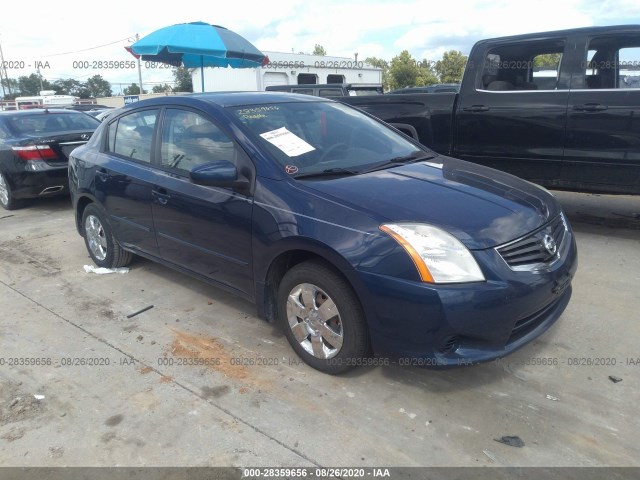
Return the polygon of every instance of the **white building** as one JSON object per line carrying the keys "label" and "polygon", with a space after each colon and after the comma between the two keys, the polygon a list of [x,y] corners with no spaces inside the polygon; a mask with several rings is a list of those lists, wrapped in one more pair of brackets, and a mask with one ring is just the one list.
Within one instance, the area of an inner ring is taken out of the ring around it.
{"label": "white building", "polygon": [[[264,52],[269,58],[269,64],[260,68],[239,69],[225,68],[204,68],[204,83],[205,91],[264,91],[268,85],[282,85],[340,83],[359,83],[382,84],[382,70],[365,63],[364,61],[351,58],[275,52]],[[198,67],[193,72],[192,76],[194,92],[201,92],[201,71]]]}

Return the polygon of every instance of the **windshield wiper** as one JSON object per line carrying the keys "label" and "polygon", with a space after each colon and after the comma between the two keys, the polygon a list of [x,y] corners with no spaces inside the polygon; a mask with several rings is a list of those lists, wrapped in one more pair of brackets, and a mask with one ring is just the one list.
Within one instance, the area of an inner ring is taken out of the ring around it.
{"label": "windshield wiper", "polygon": [[338,175],[356,175],[360,173],[359,171],[351,170],[340,167],[336,167],[316,172],[303,173],[292,176],[296,179],[308,178],[329,176]]}
{"label": "windshield wiper", "polygon": [[408,155],[391,158],[388,162],[393,163],[412,163],[428,159],[432,159],[436,156],[423,151],[416,151]]}
{"label": "windshield wiper", "polygon": [[390,159],[383,162],[379,163],[368,169],[362,171],[359,173],[368,173],[393,167],[399,164],[404,164],[415,163],[421,161],[435,158],[437,156],[435,154],[431,154],[423,151],[416,151],[408,155],[395,157]]}

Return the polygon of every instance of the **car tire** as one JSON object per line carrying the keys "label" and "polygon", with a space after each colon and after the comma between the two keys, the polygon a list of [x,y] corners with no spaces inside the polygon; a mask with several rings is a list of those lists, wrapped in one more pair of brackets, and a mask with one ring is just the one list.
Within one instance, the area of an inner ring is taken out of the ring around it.
{"label": "car tire", "polygon": [[307,261],[295,266],[286,273],[280,283],[278,291],[278,319],[289,342],[298,355],[311,367],[328,374],[339,374],[361,364],[362,359],[368,357],[370,353],[369,337],[365,317],[360,304],[353,290],[346,280],[323,262],[315,261]]}
{"label": "car tire", "polygon": [[20,206],[20,202],[14,198],[11,187],[5,174],[0,171],[0,206],[6,210],[12,210]]}
{"label": "car tire", "polygon": [[82,232],[88,252],[95,263],[98,267],[111,268],[123,267],[129,264],[132,259],[132,254],[121,247],[113,235],[109,224],[106,220],[106,215],[98,206],[91,204],[84,209],[82,220]]}

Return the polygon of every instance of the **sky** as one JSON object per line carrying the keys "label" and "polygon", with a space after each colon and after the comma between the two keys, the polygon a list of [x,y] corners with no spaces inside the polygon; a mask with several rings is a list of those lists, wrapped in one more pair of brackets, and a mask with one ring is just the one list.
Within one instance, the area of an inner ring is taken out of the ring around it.
{"label": "sky", "polygon": [[[75,0],[56,2],[31,1],[25,11],[20,2],[10,1],[0,7],[0,40],[8,75],[13,78],[35,72],[37,64],[46,80],[74,78],[83,81],[98,73],[111,83],[115,94],[138,79],[137,68],[108,69],[99,63],[134,59],[123,48],[135,41],[135,34],[143,36],[159,28],[181,22],[202,21],[224,26],[242,35],[263,51],[311,53],[316,43],[322,45],[329,55],[353,58],[356,52],[360,60],[372,56],[389,60],[406,48],[416,59],[439,60],[443,52],[453,49],[468,54],[474,43],[484,38],[543,31],[599,25],[640,24],[640,0],[539,0],[534,2],[458,0],[454,2],[440,1],[323,0],[315,2],[307,0],[208,2],[179,1],[175,2],[111,0],[102,4]],[[146,88],[156,82],[172,81],[171,70],[143,67],[142,76]]]}

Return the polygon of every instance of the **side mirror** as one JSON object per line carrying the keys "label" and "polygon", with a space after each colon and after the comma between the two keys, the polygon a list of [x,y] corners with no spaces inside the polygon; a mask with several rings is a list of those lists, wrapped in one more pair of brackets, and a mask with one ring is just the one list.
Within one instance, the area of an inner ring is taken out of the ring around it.
{"label": "side mirror", "polygon": [[248,188],[249,182],[246,178],[242,177],[239,178],[237,169],[235,165],[228,161],[223,160],[207,163],[196,167],[190,171],[190,177],[193,183],[206,186],[212,186],[242,189]]}

